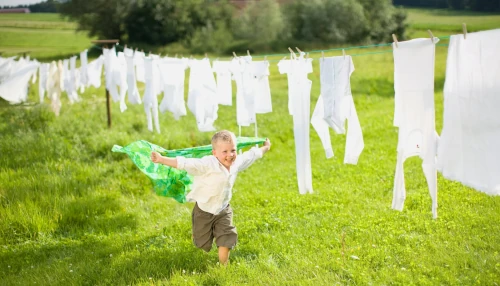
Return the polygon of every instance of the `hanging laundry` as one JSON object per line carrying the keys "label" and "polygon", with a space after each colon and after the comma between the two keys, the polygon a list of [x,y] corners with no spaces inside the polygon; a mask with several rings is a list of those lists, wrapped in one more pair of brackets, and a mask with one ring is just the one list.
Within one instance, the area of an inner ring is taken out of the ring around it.
{"label": "hanging laundry", "polygon": [[208,58],[200,60],[192,59],[189,62],[190,72],[189,85],[188,100],[187,104],[190,111],[195,115],[199,131],[206,132],[215,130],[213,125],[218,116],[217,114],[218,108],[216,93],[217,88],[213,72]]}
{"label": "hanging laundry", "polygon": [[11,104],[15,104],[23,102],[27,100],[29,81],[33,75],[33,74],[37,72],[38,66],[40,64],[32,62],[27,64],[22,68],[13,73],[6,79],[0,84],[0,97],[6,100]]}
{"label": "hanging laundry", "polygon": [[120,95],[118,91],[117,85],[119,85],[120,78],[116,76],[115,70],[119,68],[118,59],[116,55],[115,47],[114,46],[110,49],[103,48],[104,62],[105,80],[105,84],[106,88],[109,92],[113,101],[118,103],[120,100]]}
{"label": "hanging laundry", "polygon": [[289,112],[293,117],[295,146],[296,158],[296,166],[299,194],[313,193],[309,136],[310,130],[309,126],[310,108],[310,94],[312,82],[308,78],[308,74],[313,72],[311,58],[304,58],[305,53],[302,52],[298,58],[293,52],[290,60],[281,60],[278,64],[279,72],[282,74],[286,73],[288,76]]}
{"label": "hanging laundry", "polygon": [[127,65],[124,53],[122,52],[118,52],[117,57],[117,67],[114,71],[115,82],[117,83],[120,88],[119,97],[120,95],[120,108],[121,112],[124,112],[127,108],[125,101],[126,95],[128,90],[127,77]]}
{"label": "hanging laundry", "polygon": [[66,77],[68,85],[66,87],[66,91],[70,100],[70,103],[76,102],[80,101],[77,91],[77,85],[76,64],[76,60],[77,58],[78,57],[74,56],[70,58],[69,63],[70,64],[69,77]]}
{"label": "hanging laundry", "polygon": [[39,67],[39,93],[40,103],[43,103],[46,90],[47,90],[47,81],[49,74],[49,70],[50,64],[48,63],[41,63]]}
{"label": "hanging laundry", "polygon": [[272,112],[272,104],[270,87],[269,80],[269,63],[266,59],[265,61],[252,61],[252,73],[254,90],[254,94],[255,112],[259,114],[269,113]]}
{"label": "hanging laundry", "polygon": [[364,147],[362,131],[355,107],[350,86],[350,77],[354,69],[354,67],[351,56],[320,58],[320,70],[321,92],[314,110],[311,122],[319,136],[324,147],[327,159],[333,157],[334,153],[331,144],[329,129],[330,126],[337,134],[346,134],[345,121],[347,120],[348,127],[347,131],[344,161],[345,164],[357,164],[360,155]]}
{"label": "hanging laundry", "polygon": [[126,74],[128,98],[130,103],[135,104],[140,104],[142,103],[140,95],[137,86],[135,70],[134,59],[134,52],[132,49],[126,48],[125,47],[124,52],[126,63]]}
{"label": "hanging laundry", "polygon": [[249,126],[252,124],[256,123],[255,103],[253,74],[252,67],[252,57],[250,56],[236,57],[232,60],[230,69],[236,84],[237,89],[236,98],[236,112],[237,124],[240,126]]}
{"label": "hanging laundry", "polygon": [[153,55],[145,57],[144,61],[145,79],[145,90],[143,100],[144,107],[146,113],[148,130],[153,132],[153,120],[157,133],[160,133],[160,128],[158,112],[158,101],[157,96],[161,91],[158,87],[159,76],[158,67],[157,60],[158,62],[158,56]]}
{"label": "hanging laundry", "polygon": [[232,106],[232,90],[231,73],[230,69],[231,61],[223,61],[215,60],[213,63],[213,70],[216,74],[217,84],[217,90],[216,95],[218,104],[223,105]]}
{"label": "hanging laundry", "polygon": [[472,33],[467,33],[466,38],[462,35],[451,35],[449,43],[444,91],[444,106],[443,127],[437,153],[437,167],[444,177],[460,182],[479,191],[492,195],[500,195],[500,119],[499,115],[500,105],[500,57],[497,50],[500,45],[500,29]]}
{"label": "hanging laundry", "polygon": [[87,87],[92,86],[96,87],[94,88],[99,88],[101,85],[101,79],[102,69],[104,62],[104,56],[100,55],[98,58],[88,64],[87,69],[87,76],[88,80],[87,83]]}
{"label": "hanging laundry", "polygon": [[159,106],[160,112],[164,113],[167,111],[171,112],[176,120],[179,120],[180,116],[184,116],[187,114],[184,97],[185,75],[185,71],[188,67],[189,60],[184,58],[183,59],[173,58],[164,58],[160,60],[159,67],[161,75],[161,80],[163,87],[164,96]]}
{"label": "hanging laundry", "polygon": [[80,71],[80,83],[84,86],[88,86],[88,59],[87,54],[88,50],[85,50],[80,53],[80,66],[81,64]]}
{"label": "hanging laundry", "polygon": [[437,194],[436,149],[439,138],[435,129],[434,82],[435,45],[440,39],[421,38],[403,42],[398,42],[396,46],[393,42],[394,68],[395,108],[394,117],[394,125],[399,127],[398,137],[396,170],[395,174],[392,207],[397,210],[402,210],[406,196],[403,164],[406,159],[413,156],[418,156],[423,160],[422,165],[423,171],[426,178],[432,202],[432,209],[433,217],[437,219]]}
{"label": "hanging laundry", "polygon": [[145,83],[145,77],[144,62],[145,54],[144,52],[135,50],[134,57],[134,64],[136,73],[136,77],[137,81],[144,83]]}
{"label": "hanging laundry", "polygon": [[60,97],[61,91],[61,75],[62,71],[59,70],[58,65],[54,60],[49,67],[47,81],[47,95],[51,102],[51,108],[55,115],[59,117],[61,105]]}

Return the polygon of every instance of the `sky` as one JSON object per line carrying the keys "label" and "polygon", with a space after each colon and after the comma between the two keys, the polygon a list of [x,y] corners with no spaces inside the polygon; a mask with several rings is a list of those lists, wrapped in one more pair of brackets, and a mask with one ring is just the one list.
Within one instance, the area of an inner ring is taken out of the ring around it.
{"label": "sky", "polygon": [[9,6],[26,5],[39,3],[45,1],[43,0],[0,0],[0,6]]}

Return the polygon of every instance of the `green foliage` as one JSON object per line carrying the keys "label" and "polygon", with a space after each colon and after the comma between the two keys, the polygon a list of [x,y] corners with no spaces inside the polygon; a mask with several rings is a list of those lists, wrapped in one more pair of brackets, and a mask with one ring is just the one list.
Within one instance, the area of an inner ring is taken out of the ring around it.
{"label": "green foliage", "polygon": [[252,1],[237,15],[233,21],[233,25],[232,29],[234,38],[245,40],[251,45],[269,45],[280,37],[283,38],[284,21],[282,15],[279,4],[274,0],[264,0],[260,1]]}
{"label": "green foliage", "polygon": [[351,43],[374,42],[380,42],[389,39],[391,34],[395,32],[400,34],[404,34],[405,25],[404,22],[406,18],[404,11],[400,10],[396,10],[388,0],[380,1],[351,0],[347,1],[336,0],[332,1],[322,0],[307,1],[303,0],[301,1],[295,1],[285,6],[284,10],[287,18],[287,26],[290,30],[289,32],[294,39],[338,44]]}
{"label": "green foliage", "polygon": [[125,26],[125,20],[130,10],[130,1],[126,0],[71,0],[61,4],[60,8],[60,12],[64,15],[77,22],[80,30],[88,31],[90,36],[95,36],[101,39],[114,39],[125,40],[127,37]]}

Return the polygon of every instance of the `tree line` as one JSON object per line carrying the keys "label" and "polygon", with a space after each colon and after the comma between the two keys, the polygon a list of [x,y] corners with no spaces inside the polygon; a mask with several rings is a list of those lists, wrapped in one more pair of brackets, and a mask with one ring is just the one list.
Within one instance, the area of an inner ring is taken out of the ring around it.
{"label": "tree line", "polygon": [[437,8],[448,8],[458,10],[466,10],[486,12],[500,12],[500,0],[393,0],[394,5],[398,5],[418,7]]}
{"label": "tree line", "polygon": [[164,45],[177,42],[195,52],[209,52],[226,53],[230,51],[241,51],[250,48],[254,50],[281,50],[292,42],[333,44],[374,43],[390,41],[392,32],[403,40],[406,26],[406,14],[403,9],[394,7],[391,0],[304,0],[286,1],[281,4],[274,0],[249,1],[245,8],[238,8],[226,0],[71,0],[60,5],[59,9],[62,14],[78,22],[80,29],[89,31],[90,35],[105,39],[118,39],[123,43],[143,43],[153,45]]}

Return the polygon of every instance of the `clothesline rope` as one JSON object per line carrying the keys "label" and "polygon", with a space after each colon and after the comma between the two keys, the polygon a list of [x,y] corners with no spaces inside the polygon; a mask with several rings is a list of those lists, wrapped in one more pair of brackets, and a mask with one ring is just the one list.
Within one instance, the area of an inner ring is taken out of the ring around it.
{"label": "clothesline rope", "polygon": [[[388,43],[358,46],[344,47],[322,50],[303,51],[307,54],[321,53],[346,50],[361,49],[371,48],[384,47],[388,47],[392,45],[392,42]],[[291,53],[281,53],[279,54],[252,55],[253,58],[278,57],[287,56]],[[356,54],[351,54],[351,56],[360,56],[377,54],[381,54],[391,52],[393,51],[391,50],[387,51],[379,52],[371,52]],[[436,38],[443,39],[448,39],[452,36],[441,36]],[[95,45],[90,48],[97,48],[102,50],[102,47]],[[116,46],[120,47],[123,52],[124,47],[117,43]],[[448,44],[437,44],[437,46],[448,46]],[[270,60],[270,62],[278,61],[280,60]]]}

